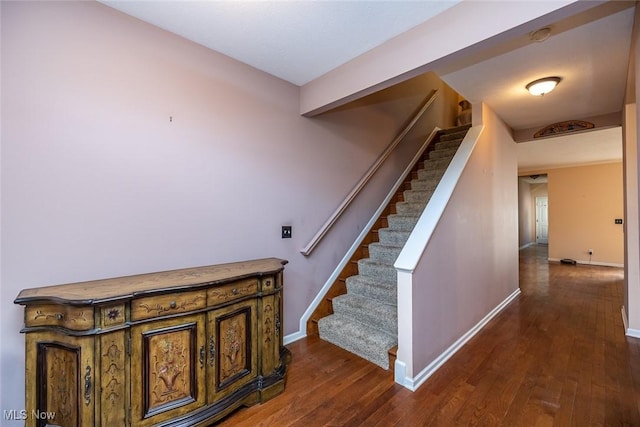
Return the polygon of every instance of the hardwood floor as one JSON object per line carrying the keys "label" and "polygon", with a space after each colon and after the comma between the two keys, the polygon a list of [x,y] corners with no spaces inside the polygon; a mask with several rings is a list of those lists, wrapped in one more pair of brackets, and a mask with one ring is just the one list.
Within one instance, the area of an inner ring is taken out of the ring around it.
{"label": "hardwood floor", "polygon": [[315,337],[310,337],[288,345],[293,357],[285,392],[265,404],[241,409],[221,422],[222,426],[442,426],[460,425],[503,426],[640,426],[640,340],[626,337],[621,318],[623,271],[618,268],[547,263],[545,246],[534,246],[520,251],[520,285],[522,293],[421,387],[413,393],[394,383],[391,373]]}

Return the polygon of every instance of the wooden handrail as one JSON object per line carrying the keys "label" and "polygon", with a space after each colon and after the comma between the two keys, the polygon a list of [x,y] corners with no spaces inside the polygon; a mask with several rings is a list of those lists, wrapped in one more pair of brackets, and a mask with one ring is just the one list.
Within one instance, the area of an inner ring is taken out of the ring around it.
{"label": "wooden handrail", "polygon": [[309,256],[320,241],[328,231],[368,182],[375,173],[389,156],[394,149],[403,139],[432,104],[438,93],[437,89],[434,89],[423,105],[407,125],[385,150],[372,166],[369,169],[334,212],[313,237],[304,249],[300,251],[304,256]]}

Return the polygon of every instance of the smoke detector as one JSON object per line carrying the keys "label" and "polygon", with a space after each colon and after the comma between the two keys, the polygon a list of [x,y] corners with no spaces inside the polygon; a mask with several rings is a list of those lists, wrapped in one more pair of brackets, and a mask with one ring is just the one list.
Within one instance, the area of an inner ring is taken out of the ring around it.
{"label": "smoke detector", "polygon": [[546,40],[550,37],[551,33],[551,28],[549,27],[545,27],[530,33],[530,39],[533,41],[538,42],[542,42]]}

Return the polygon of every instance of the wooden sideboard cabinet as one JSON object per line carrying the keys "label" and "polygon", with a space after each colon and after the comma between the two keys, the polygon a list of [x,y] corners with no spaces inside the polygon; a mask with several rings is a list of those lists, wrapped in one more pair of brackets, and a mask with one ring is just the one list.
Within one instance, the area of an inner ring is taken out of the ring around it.
{"label": "wooden sideboard cabinet", "polygon": [[24,305],[24,332],[26,336],[26,426],[98,427],[129,426],[207,426],[243,405],[250,405],[266,401],[284,390],[286,370],[291,355],[284,346],[282,329],[283,309],[282,297],[284,260],[271,258],[243,262],[185,269],[117,278],[21,290],[14,303]]}

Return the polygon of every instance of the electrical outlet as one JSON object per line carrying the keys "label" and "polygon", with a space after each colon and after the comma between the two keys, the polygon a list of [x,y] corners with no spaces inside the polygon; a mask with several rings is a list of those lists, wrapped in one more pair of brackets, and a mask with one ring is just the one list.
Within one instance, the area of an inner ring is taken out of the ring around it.
{"label": "electrical outlet", "polygon": [[589,249],[588,252],[588,253],[590,256],[593,255],[593,249]]}
{"label": "electrical outlet", "polygon": [[282,226],[282,238],[291,238],[292,236],[292,226]]}

